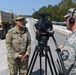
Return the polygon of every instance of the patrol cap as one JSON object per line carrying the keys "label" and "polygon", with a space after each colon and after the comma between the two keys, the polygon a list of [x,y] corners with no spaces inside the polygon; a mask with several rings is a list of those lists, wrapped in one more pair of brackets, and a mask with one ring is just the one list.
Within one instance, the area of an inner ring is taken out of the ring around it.
{"label": "patrol cap", "polygon": [[70,16],[72,16],[73,12],[74,11],[74,15],[76,16],[76,9],[75,12],[74,9],[76,8],[71,8],[67,11],[69,12],[63,17],[66,18]]}
{"label": "patrol cap", "polygon": [[25,19],[22,15],[18,15],[14,17],[14,20],[18,20]]}

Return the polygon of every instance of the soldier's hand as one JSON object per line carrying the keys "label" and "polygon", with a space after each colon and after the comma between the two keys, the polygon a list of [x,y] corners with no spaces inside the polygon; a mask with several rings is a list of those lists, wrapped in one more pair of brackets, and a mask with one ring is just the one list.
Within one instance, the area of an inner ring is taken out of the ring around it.
{"label": "soldier's hand", "polygon": [[24,57],[24,56],[20,54],[19,56],[18,54],[18,58],[21,59]]}
{"label": "soldier's hand", "polygon": [[21,62],[27,57],[26,53],[21,60]]}

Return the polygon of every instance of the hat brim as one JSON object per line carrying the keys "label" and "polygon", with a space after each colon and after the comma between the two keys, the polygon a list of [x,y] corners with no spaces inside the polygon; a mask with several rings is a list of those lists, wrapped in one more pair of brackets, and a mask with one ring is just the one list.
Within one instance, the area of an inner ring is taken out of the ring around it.
{"label": "hat brim", "polygon": [[65,15],[64,18],[70,17],[69,16],[69,15]]}
{"label": "hat brim", "polygon": [[72,15],[73,14],[68,13],[70,14],[67,14],[63,17],[66,18]]}
{"label": "hat brim", "polygon": [[18,17],[13,20],[17,20],[26,19],[24,17]]}
{"label": "hat brim", "polygon": [[[66,18],[72,16],[72,13],[69,13],[65,15],[64,18]],[[74,13],[74,16],[76,16],[76,13]]]}

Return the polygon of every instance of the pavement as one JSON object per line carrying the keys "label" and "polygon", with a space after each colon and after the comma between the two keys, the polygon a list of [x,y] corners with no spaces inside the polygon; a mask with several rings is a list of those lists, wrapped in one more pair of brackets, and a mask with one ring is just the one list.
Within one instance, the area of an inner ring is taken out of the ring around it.
{"label": "pavement", "polygon": [[53,25],[53,29],[57,31],[58,32],[68,35],[72,33],[70,30],[68,30],[66,26],[57,25]]}
{"label": "pavement", "polygon": [[0,40],[0,75],[9,75],[9,73],[7,63],[7,51],[5,43],[5,40]]}

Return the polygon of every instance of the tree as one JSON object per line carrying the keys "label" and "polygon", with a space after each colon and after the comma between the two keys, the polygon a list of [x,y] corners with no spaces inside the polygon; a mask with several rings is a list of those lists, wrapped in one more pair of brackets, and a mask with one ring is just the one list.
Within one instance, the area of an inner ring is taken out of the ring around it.
{"label": "tree", "polygon": [[55,6],[49,5],[47,7],[45,6],[41,7],[38,11],[31,16],[38,18],[38,15],[36,13],[43,13],[47,14],[48,13],[52,15],[49,16],[49,20],[50,19],[54,21],[56,20],[57,21],[64,21],[64,20],[63,16],[67,13],[68,9],[72,8],[76,8],[76,5],[75,0],[63,0],[57,5],[53,5]]}

